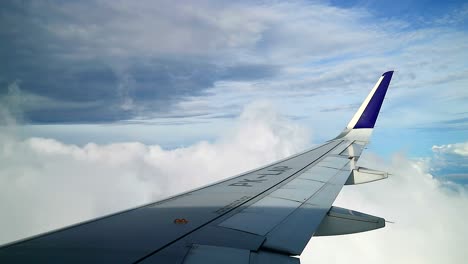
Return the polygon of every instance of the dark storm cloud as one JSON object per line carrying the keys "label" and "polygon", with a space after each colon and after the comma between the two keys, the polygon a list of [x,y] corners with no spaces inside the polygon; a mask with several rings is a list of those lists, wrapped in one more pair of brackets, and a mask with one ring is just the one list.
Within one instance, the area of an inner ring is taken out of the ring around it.
{"label": "dark storm cloud", "polygon": [[[25,119],[34,122],[88,122],[110,121],[128,119],[135,115],[140,115],[169,108],[173,103],[186,97],[200,95],[204,90],[212,87],[216,80],[247,80],[268,77],[276,72],[276,68],[265,65],[252,65],[229,67],[220,67],[210,63],[155,59],[151,62],[140,65],[136,64],[129,67],[122,72],[116,72],[110,66],[94,61],[87,61],[76,63],[49,60],[46,67],[30,68],[19,72],[9,69],[2,69],[4,80],[1,84],[1,93],[5,95],[8,91],[8,84],[16,80],[20,80],[20,88],[22,92],[43,96],[62,103],[60,108],[44,105],[39,109],[31,111],[25,110]],[[128,99],[133,104],[127,107],[123,106]],[[28,66],[17,63],[18,68],[27,68]],[[67,103],[73,104],[73,107],[67,107]],[[89,108],[89,102],[94,106]],[[81,102],[82,107],[78,107]]]}
{"label": "dark storm cloud", "polygon": [[156,99],[169,99],[175,96],[188,96],[200,94],[203,90],[211,87],[215,81],[222,80],[251,80],[270,77],[276,74],[278,70],[277,67],[269,65],[256,65],[250,64],[246,65],[222,66],[202,61],[191,61],[189,58],[184,60],[170,59],[154,59],[152,62],[141,65],[134,65],[127,70],[127,72],[134,83],[135,87],[132,91],[134,98],[144,101]]}

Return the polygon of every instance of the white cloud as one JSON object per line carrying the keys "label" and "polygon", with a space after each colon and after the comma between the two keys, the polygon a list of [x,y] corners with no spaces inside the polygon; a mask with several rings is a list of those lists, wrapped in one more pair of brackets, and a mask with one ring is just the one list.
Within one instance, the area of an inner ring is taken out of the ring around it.
{"label": "white cloud", "polygon": [[[156,145],[146,145],[139,143],[120,143],[101,145],[90,143],[82,147],[65,144],[55,140],[43,138],[32,138],[20,140],[10,135],[2,134],[0,141],[0,211],[4,212],[0,222],[1,243],[16,239],[151,201],[224,178],[299,151],[308,142],[305,130],[275,113],[271,106],[263,101],[249,106],[240,116],[236,129],[215,143],[201,142],[185,148],[165,150]],[[375,168],[384,166],[394,174],[388,180],[362,185],[345,187],[334,205],[381,216],[396,222],[380,230],[359,234],[325,238],[313,238],[302,257],[302,263],[324,262],[329,263],[463,263],[467,256],[465,246],[468,242],[468,228],[465,221],[468,216],[468,191],[457,185],[444,185],[427,173],[424,164],[411,161],[400,155],[395,155],[389,164],[374,155],[368,153],[362,157],[362,165]]]}
{"label": "white cloud", "polygon": [[2,130],[0,136],[0,211],[5,212],[0,219],[0,243],[3,243],[80,221],[156,200],[248,170],[297,152],[308,145],[308,133],[303,129],[279,116],[268,103],[258,102],[247,107],[240,117],[236,127],[228,134],[214,143],[201,142],[185,148],[166,150],[157,145],[146,145],[136,142],[101,145],[90,143],[82,147],[66,144],[53,139],[39,138],[31,138],[21,140],[13,136],[17,131]]}
{"label": "white cloud", "polygon": [[461,156],[468,157],[468,142],[462,142],[464,143],[459,143],[443,145],[434,145],[432,148],[433,152],[437,153],[452,154],[458,155]]}
{"label": "white cloud", "polygon": [[432,150],[434,154],[432,158],[426,160],[426,165],[430,170],[432,172],[443,180],[457,182],[455,183],[467,184],[468,174],[468,142],[462,142],[460,143],[449,144],[441,145],[433,145]]}
{"label": "white cloud", "polygon": [[[42,26],[51,34],[61,40],[78,44],[64,56],[79,58],[97,56],[121,57],[132,56],[177,55],[216,56],[217,60],[227,56],[232,60],[275,60],[277,64],[285,60],[289,61],[304,57],[329,55],[357,50],[364,45],[371,47],[371,39],[383,35],[378,27],[367,26],[365,30],[360,30],[360,21],[369,18],[370,14],[362,10],[336,8],[322,3],[310,3],[299,1],[286,3],[276,2],[267,3],[199,1],[195,2],[187,1],[176,2],[170,1],[141,1],[137,2],[120,0],[106,3],[97,2],[85,5],[67,2],[51,5],[42,3],[30,6],[35,12],[46,12],[53,15],[47,21],[38,19]],[[64,22],[63,17],[69,18]]]}
{"label": "white cloud", "polygon": [[[390,221],[394,221],[394,224],[388,223],[384,229],[358,234],[330,237],[313,238],[309,243],[308,248],[302,258],[305,263],[454,263],[465,263],[468,254],[464,247],[468,242],[468,228],[465,221],[468,216],[468,188],[452,184],[444,184],[428,173],[424,164],[412,161],[399,154],[394,156],[385,169],[394,173],[388,180],[356,186],[345,186],[336,201],[335,205],[383,217]],[[369,154],[364,156],[363,164],[374,167],[386,164],[375,155]]]}
{"label": "white cloud", "polygon": [[[384,29],[369,43],[373,47],[359,46],[355,49],[365,49],[366,55],[345,56],[343,52],[335,58],[330,51],[325,53],[332,62],[323,62],[316,58],[301,57],[302,64],[297,61],[277,60],[286,62],[279,75],[269,79],[250,81],[219,81],[202,96],[186,97],[171,109],[175,112],[203,111],[230,114],[237,113],[244,104],[253,98],[268,98],[282,106],[282,111],[289,114],[302,114],[309,119],[311,113],[318,113],[322,110],[342,105],[356,104],[356,110],[382,72],[391,69],[396,70],[384,107],[384,112],[390,117],[379,121],[379,125],[402,128],[441,127],[439,122],[449,121],[456,116],[465,117],[465,103],[467,95],[468,73],[465,63],[468,53],[462,51],[468,48],[467,33],[443,28],[410,29],[399,33]],[[348,116],[348,109],[344,110],[332,111],[313,116],[311,123],[335,119],[346,123]],[[442,124],[449,128],[462,128],[465,123]],[[274,49],[275,56],[291,56],[282,52],[278,43],[278,49]],[[303,48],[296,51],[305,54],[314,54]],[[322,129],[318,133],[329,134],[331,129]],[[370,31],[361,28],[362,34],[374,34]],[[388,40],[397,39],[398,44]],[[354,23],[360,23],[356,17]],[[354,31],[350,26],[349,31]]]}

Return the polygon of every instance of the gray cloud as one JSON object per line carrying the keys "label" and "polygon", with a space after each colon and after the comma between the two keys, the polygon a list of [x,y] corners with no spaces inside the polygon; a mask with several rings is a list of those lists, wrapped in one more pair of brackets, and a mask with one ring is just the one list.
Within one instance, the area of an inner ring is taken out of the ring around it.
{"label": "gray cloud", "polygon": [[153,112],[164,112],[173,102],[185,97],[199,95],[219,80],[251,80],[264,78],[275,75],[280,69],[275,65],[253,62],[227,62],[213,56],[218,50],[233,46],[220,36],[220,47],[209,47],[212,38],[226,33],[204,23],[208,18],[180,4],[173,5],[169,2],[151,3],[141,7],[139,3],[131,5],[124,1],[107,4],[91,1],[86,4],[59,2],[54,3],[38,1],[34,2],[9,2],[2,6],[0,35],[4,41],[0,53],[6,63],[0,64],[0,97],[8,96],[8,88],[15,80],[20,80],[22,93],[47,98],[61,103],[52,107],[46,104],[39,107],[24,106],[25,119],[34,122],[105,122],[146,116]]}
{"label": "gray cloud", "polygon": [[462,117],[464,118],[458,118],[444,121],[441,123],[450,124],[468,124],[468,117]]}
{"label": "gray cloud", "polygon": [[[0,35],[4,41],[0,53],[5,62],[0,67],[0,97],[8,96],[8,86],[18,80],[22,95],[49,100],[50,104],[24,106],[25,119],[34,122],[46,123],[67,122],[105,122],[166,116],[199,114],[214,109],[227,116],[232,115],[231,109],[240,110],[239,102],[228,103],[236,107],[227,107],[224,102],[207,102],[211,95],[220,92],[218,84],[229,82],[237,86],[232,94],[237,98],[277,97],[286,98],[333,94],[353,95],[357,91],[369,89],[364,83],[374,83],[376,76],[389,69],[401,69],[392,85],[396,88],[407,87],[399,96],[406,99],[415,94],[414,90],[430,87],[428,95],[432,95],[447,83],[457,83],[440,100],[457,99],[464,94],[463,84],[466,80],[466,33],[430,24],[426,27],[412,28],[406,21],[377,19],[365,10],[357,8],[338,8],[326,4],[297,1],[284,3],[198,1],[200,2],[146,1],[135,2],[120,0],[111,2],[89,1],[76,3],[59,1],[9,2],[2,4]],[[198,100],[206,102],[202,109],[193,109],[185,113],[179,105]],[[251,90],[239,88],[247,85]]]}

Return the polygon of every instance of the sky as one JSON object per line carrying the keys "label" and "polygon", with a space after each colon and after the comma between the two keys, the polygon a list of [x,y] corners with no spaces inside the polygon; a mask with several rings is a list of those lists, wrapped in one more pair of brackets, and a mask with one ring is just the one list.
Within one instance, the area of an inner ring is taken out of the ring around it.
{"label": "sky", "polygon": [[155,200],[227,177],[295,153],[334,137],[343,129],[381,74],[391,69],[395,73],[372,138],[362,162],[391,171],[394,176],[387,181],[345,188],[335,202],[340,206],[381,216],[396,222],[382,230],[349,236],[312,239],[302,258],[303,263],[322,261],[341,263],[347,260],[363,263],[387,262],[438,263],[447,259],[452,263],[463,263],[468,228],[461,222],[468,213],[468,39],[468,6],[461,1],[434,2],[430,1],[196,1],[118,1],[5,1],[0,8],[0,58],[0,174],[0,210],[8,215],[0,220],[0,244]]}

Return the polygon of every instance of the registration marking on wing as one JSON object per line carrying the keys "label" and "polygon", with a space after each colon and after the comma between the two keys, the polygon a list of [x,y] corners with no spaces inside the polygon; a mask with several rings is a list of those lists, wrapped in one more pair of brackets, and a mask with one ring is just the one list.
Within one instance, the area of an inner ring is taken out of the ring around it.
{"label": "registration marking on wing", "polygon": [[264,171],[260,171],[259,173],[252,175],[255,178],[244,178],[240,180],[229,185],[230,186],[251,187],[255,184],[261,183],[267,181],[268,177],[280,175],[289,170],[293,168],[286,166],[275,166]]}

